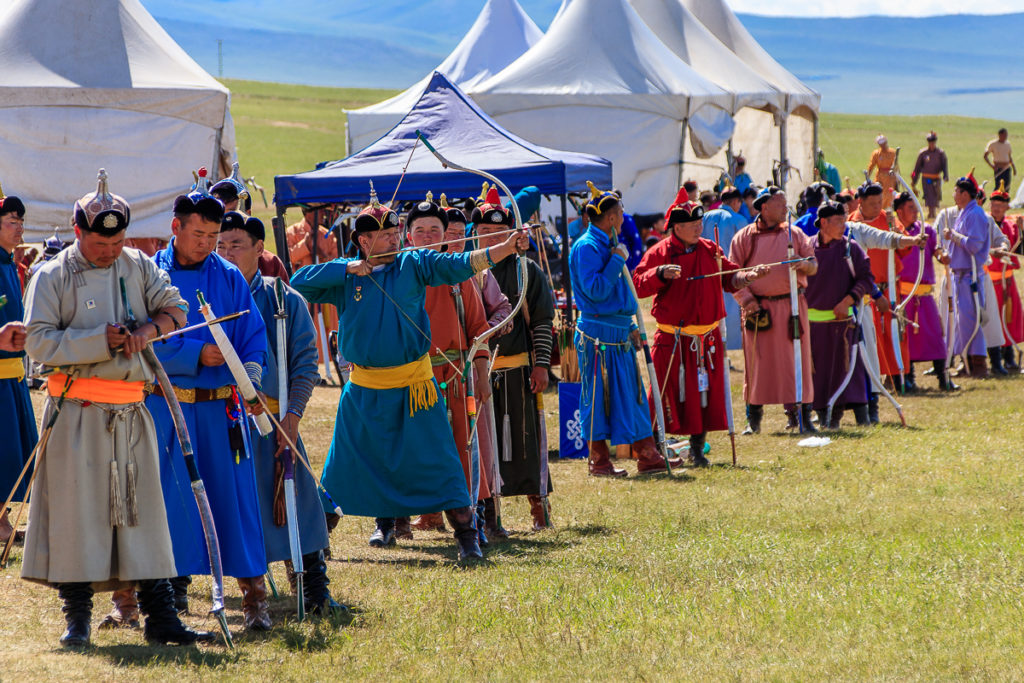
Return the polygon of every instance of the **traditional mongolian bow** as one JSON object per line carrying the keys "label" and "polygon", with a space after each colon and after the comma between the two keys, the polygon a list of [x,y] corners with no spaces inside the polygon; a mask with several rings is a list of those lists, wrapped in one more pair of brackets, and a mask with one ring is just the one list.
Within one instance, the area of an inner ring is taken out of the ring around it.
{"label": "traditional mongolian bow", "polygon": [[[510,313],[505,320],[481,333],[473,342],[467,355],[468,361],[463,370],[463,379],[466,384],[467,403],[474,412],[470,417],[471,423],[471,471],[479,473],[478,415],[476,414],[472,360],[491,338],[507,325],[524,308],[529,274],[527,261],[524,255],[517,253],[519,296]],[[465,167],[452,162],[437,151],[421,131],[416,131],[417,137],[444,167],[481,176],[498,188],[509,198],[514,220],[514,231],[522,230],[522,218],[513,194],[501,180],[486,171]],[[545,486],[545,491],[540,495],[546,495],[546,460],[547,444],[543,443],[539,445],[542,453],[541,464],[542,470],[540,479]],[[499,527],[500,523],[499,501],[501,487],[496,485],[495,502]],[[537,433],[541,434],[540,424]]]}
{"label": "traditional mongolian bow", "polygon": [[[304,569],[299,534],[294,472],[295,456],[291,448],[287,446],[281,454],[283,470],[286,522],[293,571],[296,578],[297,613],[298,621],[303,621],[305,614],[304,585]],[[275,315],[276,327],[276,356],[278,371],[278,396],[280,420],[284,420],[288,411],[289,393],[288,374],[287,325],[288,314],[283,280],[277,279],[275,283],[275,295],[277,310]]]}
{"label": "traditional mongolian bow", "polygon": [[[887,249],[887,290],[890,313],[889,330],[890,344],[899,374],[900,380],[899,390],[902,394],[905,369],[902,353],[901,332],[898,313],[899,313],[897,294],[897,280],[895,266],[895,250]],[[893,212],[890,208],[885,212],[890,232],[896,232]]]}
{"label": "traditional mongolian bow", "polygon": [[[720,324],[720,332],[724,361],[723,368],[727,424],[732,454],[732,463],[735,468],[737,461],[735,439],[735,431],[732,402],[731,383],[731,361],[728,354],[727,341],[727,321],[723,319]],[[716,260],[720,274],[722,273],[721,269],[722,253],[720,244],[718,223],[714,227],[714,235],[715,243],[718,248],[716,255]],[[725,294],[723,289],[723,299]]]}
{"label": "traditional mongolian bow", "polygon": [[[893,167],[890,172],[895,179],[911,197],[918,211],[919,218],[922,222],[922,233],[924,232],[923,223],[925,214],[922,208],[915,192],[909,186],[900,173],[898,162],[900,148],[896,148],[896,155]],[[896,310],[898,314],[902,316],[902,314],[911,300],[915,295],[920,285],[922,279],[925,263],[925,251],[924,247],[919,247],[919,253],[918,270],[914,284],[910,292],[902,302],[898,305]]]}
{"label": "traditional mongolian bow", "polygon": [[[212,579],[212,601],[211,612],[216,617],[229,648],[233,648],[233,642],[224,613],[223,570],[218,537],[206,490],[195,461],[193,449],[183,413],[173,386],[165,370],[151,347],[148,343],[141,351],[143,357],[154,372],[158,383],[167,402],[186,466],[197,505],[209,556]],[[120,288],[128,329],[133,330],[139,325],[130,306],[124,278],[120,278]]]}
{"label": "traditional mongolian bow", "polygon": [[[202,291],[197,290],[197,298],[200,305],[199,309],[208,324],[214,340],[221,353],[230,372],[245,402],[252,407],[258,403],[256,390],[233,346],[225,333],[218,323]],[[259,432],[261,436],[266,436],[272,432],[273,428],[267,416],[262,413],[253,417]]]}
{"label": "traditional mongolian bow", "polygon": [[[802,331],[799,313],[799,293],[797,275],[793,268],[788,268],[789,284],[789,295],[791,311],[790,322],[790,335],[793,345],[794,377],[796,411],[798,428],[800,433],[804,432],[803,417],[803,378],[801,337]],[[788,225],[787,260],[794,261],[794,253],[792,230],[792,220]]]}

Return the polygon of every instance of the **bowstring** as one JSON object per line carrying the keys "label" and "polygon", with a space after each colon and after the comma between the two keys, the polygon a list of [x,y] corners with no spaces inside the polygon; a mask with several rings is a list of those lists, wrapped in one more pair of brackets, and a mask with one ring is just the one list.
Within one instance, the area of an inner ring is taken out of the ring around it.
{"label": "bowstring", "polygon": [[[421,336],[428,341],[428,344],[433,345],[431,337],[425,333],[421,327],[406,313],[394,298],[373,278],[372,274],[367,274],[366,276],[396,308],[400,314],[408,320],[408,321]],[[452,361],[442,354],[447,364],[451,366],[457,374],[461,375],[462,371]],[[440,351],[439,347],[437,350]]]}

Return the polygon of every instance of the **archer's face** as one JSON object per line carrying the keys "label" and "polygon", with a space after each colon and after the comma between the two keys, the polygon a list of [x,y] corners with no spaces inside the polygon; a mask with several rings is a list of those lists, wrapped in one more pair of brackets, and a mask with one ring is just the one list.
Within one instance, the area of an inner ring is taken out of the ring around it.
{"label": "archer's face", "polygon": [[680,223],[674,223],[672,227],[674,233],[682,242],[688,246],[695,245],[700,239],[702,232],[702,220],[696,220]]}
{"label": "archer's face", "polygon": [[447,247],[447,251],[451,253],[462,253],[466,248],[466,241],[454,241],[457,240],[463,240],[466,236],[466,227],[465,223],[454,222],[450,222],[446,230],[444,239],[448,242]]}
{"label": "archer's face", "polygon": [[113,236],[104,236],[97,233],[82,230],[75,225],[75,234],[79,241],[79,248],[83,256],[93,265],[103,268],[111,266],[121,254],[125,240],[126,230],[122,231]]}
{"label": "archer's face", "polygon": [[486,248],[496,246],[503,243],[505,235],[503,233],[508,230],[507,226],[494,224],[481,223],[476,225],[477,233],[479,237],[479,244],[480,248]]}
{"label": "archer's face", "polygon": [[440,219],[433,216],[417,218],[409,228],[409,234],[410,242],[414,247],[423,248],[429,245],[436,245],[428,247],[435,251],[441,251],[441,245],[437,244],[444,239],[445,229]]}
{"label": "archer's face", "polygon": [[8,213],[0,217],[0,247],[11,253],[22,241],[24,230],[24,220],[15,213]]}
{"label": "archer's face", "polygon": [[182,265],[187,266],[202,262],[213,252],[216,247],[220,229],[220,222],[209,220],[200,214],[189,214],[182,220],[175,218],[172,222],[172,232],[175,236],[175,256]]}
{"label": "archer's face", "polygon": [[1007,203],[999,200],[993,200],[990,204],[990,212],[993,219],[998,223],[1002,221],[1005,217],[1009,207]]}
{"label": "archer's face", "polygon": [[828,241],[834,241],[841,238],[845,230],[845,216],[833,216],[819,220],[820,231]]}
{"label": "archer's face", "polygon": [[866,220],[872,220],[879,215],[882,209],[883,198],[881,194],[861,198],[860,209],[861,213]]}
{"label": "archer's face", "polygon": [[896,213],[902,225],[909,226],[916,222],[919,214],[917,209],[913,202],[905,202]]}
{"label": "archer's face", "polygon": [[[399,233],[398,228],[388,228],[365,233],[358,236],[359,245],[368,260],[372,260],[378,264],[392,263],[396,257],[392,252],[398,251]],[[378,254],[392,254],[388,256],[375,256]]]}
{"label": "archer's face", "polygon": [[220,232],[217,248],[218,254],[239,268],[242,273],[248,277],[255,274],[258,269],[259,258],[264,250],[264,244],[262,240],[254,239],[252,235],[244,230],[236,229]]}

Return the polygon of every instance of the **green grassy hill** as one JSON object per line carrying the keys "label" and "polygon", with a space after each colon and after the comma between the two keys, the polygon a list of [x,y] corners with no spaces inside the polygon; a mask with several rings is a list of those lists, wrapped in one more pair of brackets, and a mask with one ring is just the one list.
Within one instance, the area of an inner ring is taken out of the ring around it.
{"label": "green grassy hill", "polygon": [[[312,169],[316,163],[345,157],[345,109],[365,106],[392,96],[396,91],[318,87],[231,80],[224,80],[232,92],[232,106],[243,173],[255,176],[268,190],[268,200],[272,200],[273,175]],[[922,116],[906,117],[822,113],[819,141],[827,156],[854,185],[859,184],[878,133],[885,133],[893,146],[903,146],[902,165],[907,176],[929,130],[938,131],[940,144],[948,153],[952,178],[964,175],[973,165],[979,168],[979,180],[991,177],[981,158],[984,148],[999,127],[1006,126],[1014,133],[1014,125],[998,120],[944,116]],[[263,219],[272,214],[266,210],[256,210]]]}

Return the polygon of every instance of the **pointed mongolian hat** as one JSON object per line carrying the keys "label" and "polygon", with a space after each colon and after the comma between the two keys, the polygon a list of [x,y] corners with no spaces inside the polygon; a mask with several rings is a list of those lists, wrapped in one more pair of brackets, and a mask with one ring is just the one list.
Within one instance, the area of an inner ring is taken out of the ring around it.
{"label": "pointed mongolian hat", "polygon": [[358,215],[355,220],[354,229],[356,233],[370,232],[399,227],[400,221],[397,213],[386,206],[379,203],[377,195],[371,180],[370,185],[370,201]]}
{"label": "pointed mongolian hat", "polygon": [[470,220],[474,225],[485,224],[513,227],[515,222],[514,216],[511,211],[501,205],[499,193],[497,187],[491,187],[487,192],[485,200],[474,208]]}
{"label": "pointed mongolian hat", "polygon": [[106,237],[111,237],[126,229],[130,221],[130,207],[124,198],[110,193],[108,186],[108,177],[105,169],[100,168],[98,172],[97,191],[85,195],[74,203],[73,212],[75,225],[81,230],[96,233]]}

